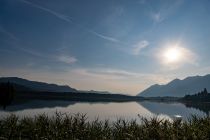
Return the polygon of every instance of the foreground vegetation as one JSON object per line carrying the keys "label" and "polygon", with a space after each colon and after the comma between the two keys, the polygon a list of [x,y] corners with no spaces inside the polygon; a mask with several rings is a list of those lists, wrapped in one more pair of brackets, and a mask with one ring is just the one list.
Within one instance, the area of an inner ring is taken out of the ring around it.
{"label": "foreground vegetation", "polygon": [[172,139],[170,140],[185,139],[191,139],[189,140],[198,139],[210,139],[210,117],[199,118],[193,115],[188,121],[174,120],[175,121],[162,120],[155,118],[150,119],[140,118],[142,123],[137,123],[135,120],[131,121],[119,120],[115,122],[103,121],[96,120],[91,122],[86,121],[86,116],[78,114],[73,116],[63,115],[57,113],[54,117],[50,118],[45,115],[40,115],[33,118],[28,118],[26,117],[21,119],[14,115],[8,117],[0,120],[0,140],[7,139],[35,139],[39,140],[43,139],[48,140],[48,139],[52,140],[54,139],[58,140],[73,139],[79,139],[92,140],[99,139],[97,140],[116,139],[124,139],[145,140],[158,139],[165,140]]}

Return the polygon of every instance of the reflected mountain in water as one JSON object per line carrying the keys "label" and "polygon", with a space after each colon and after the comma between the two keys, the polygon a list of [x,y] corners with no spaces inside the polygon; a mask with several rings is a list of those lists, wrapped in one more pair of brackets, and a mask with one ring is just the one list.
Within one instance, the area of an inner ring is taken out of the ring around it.
{"label": "reflected mountain in water", "polygon": [[204,116],[204,115],[208,114],[210,108],[210,104],[194,104],[175,102],[154,102],[150,101],[132,102],[80,102],[57,100],[50,101],[42,100],[32,100],[30,101],[18,104],[13,104],[7,107],[6,110],[0,109],[0,114],[11,113],[22,115],[34,114],[32,116],[36,114],[42,113],[49,112],[52,114],[57,111],[59,112],[68,113],[73,111],[75,113],[86,113],[94,118],[94,116],[98,116],[103,117],[103,115],[107,116],[107,114],[112,117],[123,116],[123,114],[127,114],[130,118],[136,118],[138,114],[141,116],[148,116],[152,117],[154,115],[169,116],[167,117],[172,118],[176,115],[181,115],[185,120],[193,114],[200,116]]}
{"label": "reflected mountain in water", "polygon": [[35,109],[50,108],[62,107],[63,108],[74,105],[77,103],[81,103],[96,104],[98,103],[103,104],[108,104],[112,102],[95,102],[97,101],[91,102],[85,102],[73,101],[57,100],[31,100],[29,101],[16,103],[16,102],[6,107],[6,109],[0,108],[0,110],[5,111],[3,110],[8,111],[18,111],[31,109]]}
{"label": "reflected mountain in water", "polygon": [[[70,105],[73,105],[77,102],[70,101],[72,102],[67,101],[57,100],[51,101],[51,102],[43,100],[32,100],[27,102],[16,104],[12,104],[6,107],[5,111],[16,111],[28,109],[38,109],[47,108],[62,107],[66,107]],[[3,108],[0,109],[1,110],[3,110]]]}
{"label": "reflected mountain in water", "polygon": [[[101,120],[105,120],[108,119],[111,121],[115,121],[120,118],[124,118],[127,120],[135,119],[140,120],[138,116],[139,113],[143,117],[152,117],[153,114],[135,102],[109,102],[104,103],[103,101],[102,103],[96,102],[92,103],[84,102],[76,102],[64,107],[59,106],[59,104],[66,105],[67,102],[61,101],[56,101],[56,103],[53,101],[44,101],[48,104],[53,104],[51,105],[57,104],[57,107],[29,108],[29,104],[30,105],[34,106],[35,103],[38,104],[38,103],[43,105],[45,103],[41,101],[40,101],[33,102],[15,106],[10,106],[8,109],[10,110],[0,110],[0,119],[3,117],[7,116],[11,113],[12,113],[20,117],[24,117],[26,116],[33,117],[40,114],[46,114],[50,117],[54,116],[56,112],[59,112],[63,114],[69,114],[73,115],[79,113],[88,115],[87,116],[89,121],[94,120],[97,118]],[[24,109],[21,107],[27,104],[28,108],[29,109]],[[22,109],[20,110],[17,109]]]}
{"label": "reflected mountain in water", "polygon": [[190,102],[186,102],[182,103],[187,107],[190,108],[194,108],[206,113],[206,115],[208,115],[209,117],[210,107],[210,103],[206,103],[194,102],[196,103]]}
{"label": "reflected mountain in water", "polygon": [[190,108],[184,104],[182,103],[175,102],[171,103],[161,102],[154,102],[145,101],[141,102],[138,102],[138,104],[149,110],[151,112],[157,115],[164,114],[169,116],[172,117],[176,115],[180,115],[186,119],[192,115],[193,114],[200,116],[206,115],[205,114],[206,112],[201,109],[195,108],[191,106]]}

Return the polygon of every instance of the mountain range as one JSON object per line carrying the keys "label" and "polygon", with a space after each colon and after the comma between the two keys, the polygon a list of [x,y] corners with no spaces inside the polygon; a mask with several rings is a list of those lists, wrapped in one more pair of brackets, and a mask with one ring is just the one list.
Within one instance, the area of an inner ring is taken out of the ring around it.
{"label": "mountain range", "polygon": [[175,79],[165,85],[160,85],[156,84],[151,86],[138,94],[137,96],[150,97],[162,97],[166,96],[177,97],[182,97],[186,95],[187,94],[191,95],[197,93],[201,91],[205,88],[210,90],[210,73],[209,75],[201,76],[196,76],[188,77],[182,80],[179,79]]}
{"label": "mountain range", "polygon": [[113,93],[106,91],[86,90],[78,90],[73,88],[66,85],[49,84],[47,83],[42,82],[32,81],[26,79],[15,77],[0,77],[0,83],[4,83],[9,82],[13,84],[13,86],[15,86],[16,91],[29,91],[46,92],[68,92],[83,93],[87,93],[104,94],[122,94],[120,93]]}
{"label": "mountain range", "polygon": [[76,92],[77,90],[66,85],[62,85],[50,84],[42,82],[32,81],[16,77],[1,77],[0,79],[0,83],[2,83],[9,82],[14,84],[16,90],[21,91],[30,91],[47,92]]}
{"label": "mountain range", "polygon": [[[174,97],[182,97],[186,95],[187,94],[191,95],[197,93],[201,91],[205,88],[210,91],[210,73],[209,75],[201,76],[196,76],[188,77],[182,80],[178,79],[175,79],[168,83],[164,85],[160,85],[156,84],[146,89],[138,94],[137,96],[148,97],[163,97],[167,96]],[[32,81],[16,77],[1,77],[0,79],[0,83],[6,82],[10,82],[13,83],[17,91],[28,91],[49,92],[70,92],[79,93],[77,92],[86,93],[92,93],[111,94],[111,93],[104,91],[98,92],[100,91],[92,91],[94,90],[88,91],[80,91],[66,85],[62,85],[50,84],[42,82]]]}
{"label": "mountain range", "polygon": [[115,94],[105,91],[92,91],[94,90],[88,91],[83,91],[77,90],[68,86],[52,84],[50,84],[42,82],[32,81],[16,77],[3,77],[1,78],[0,79],[0,84],[3,83],[8,83],[6,82],[12,83],[13,86],[15,90],[14,99],[13,103],[15,104],[20,103],[24,103],[25,101],[38,100],[59,100],[76,101],[97,102],[106,102],[117,101],[115,102],[125,101],[142,100],[143,98],[142,97],[125,95],[121,94]]}

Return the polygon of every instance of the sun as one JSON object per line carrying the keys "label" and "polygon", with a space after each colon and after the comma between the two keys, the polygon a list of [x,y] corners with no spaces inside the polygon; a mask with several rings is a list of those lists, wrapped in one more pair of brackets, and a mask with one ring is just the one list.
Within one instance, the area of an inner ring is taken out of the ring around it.
{"label": "sun", "polygon": [[180,49],[178,48],[180,47],[169,47],[164,51],[163,55],[165,62],[170,63],[174,63],[180,61],[182,57],[182,53]]}

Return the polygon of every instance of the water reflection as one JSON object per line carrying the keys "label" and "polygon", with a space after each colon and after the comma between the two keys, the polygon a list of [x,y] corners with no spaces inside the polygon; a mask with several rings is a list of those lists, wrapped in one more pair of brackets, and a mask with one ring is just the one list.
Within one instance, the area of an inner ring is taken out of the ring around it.
{"label": "water reflection", "polygon": [[36,115],[44,113],[50,116],[54,116],[56,111],[63,113],[72,114],[80,113],[87,114],[89,120],[93,120],[98,117],[101,120],[109,119],[109,120],[113,121],[119,118],[123,118],[128,120],[133,119],[140,120],[138,114],[143,117],[149,118],[153,117],[157,115],[161,118],[171,119],[174,115],[179,115],[186,119],[192,115],[190,114],[195,114],[199,116],[204,116],[209,110],[208,106],[206,107],[204,112],[202,109],[196,109],[196,107],[180,103],[171,103],[151,102],[147,101],[137,102],[126,102],[116,103],[112,102],[108,103],[100,103],[102,102],[94,103],[77,102],[61,101],[47,101],[33,100],[35,101],[26,102],[22,104],[16,104],[9,106],[4,110],[0,109],[0,118],[4,117],[12,113],[17,115],[21,117],[26,116],[32,117]]}
{"label": "water reflection", "polygon": [[190,115],[204,116],[206,115],[205,112],[202,111],[195,108],[188,108],[185,104],[181,103],[173,102],[174,103],[158,102],[154,102],[142,101],[144,102],[139,102],[140,105],[146,108],[151,112],[157,115],[160,114],[164,114],[170,117],[178,116],[182,116],[184,119],[188,119],[188,118],[192,116]]}
{"label": "water reflection", "polygon": [[[98,117],[99,119],[103,120],[107,119],[112,120],[116,120],[117,118],[134,119],[138,119],[138,114],[140,114],[145,117],[149,117],[153,114],[143,107],[139,105],[135,102],[115,103],[84,103],[76,102],[78,103],[73,102],[59,101],[53,102],[55,101],[34,101],[32,102],[19,105],[9,106],[6,111],[2,110],[0,112],[1,116],[5,116],[11,114],[9,113],[13,113],[21,117],[25,116],[29,116],[32,117],[35,115],[44,113],[50,116],[56,115],[55,114],[55,112],[58,111],[62,113],[73,114],[80,113],[87,114],[89,120],[93,120]],[[37,105],[43,108],[34,108]],[[33,108],[30,108],[29,109],[29,105],[33,107]],[[51,107],[49,107],[49,104],[51,104]]]}
{"label": "water reflection", "polygon": [[193,103],[188,102],[184,103],[186,107],[190,108],[194,108],[199,110],[203,112],[207,115],[209,116],[210,114],[209,115],[210,109],[210,103]]}

